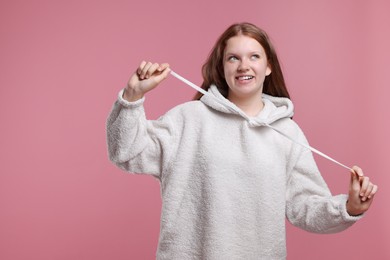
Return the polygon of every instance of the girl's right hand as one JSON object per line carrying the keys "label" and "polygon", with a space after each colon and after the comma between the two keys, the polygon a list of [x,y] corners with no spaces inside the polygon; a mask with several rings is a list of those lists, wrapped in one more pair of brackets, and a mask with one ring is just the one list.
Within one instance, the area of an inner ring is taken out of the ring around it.
{"label": "girl's right hand", "polygon": [[169,64],[165,63],[161,64],[142,61],[136,72],[131,76],[124,91],[123,98],[130,102],[135,101],[142,98],[145,93],[153,89],[167,77],[170,71]]}

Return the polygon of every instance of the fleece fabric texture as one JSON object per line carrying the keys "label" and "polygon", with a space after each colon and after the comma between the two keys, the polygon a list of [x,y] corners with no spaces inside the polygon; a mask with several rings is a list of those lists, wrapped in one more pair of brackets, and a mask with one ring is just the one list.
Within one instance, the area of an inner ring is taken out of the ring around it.
{"label": "fleece fabric texture", "polygon": [[266,123],[272,125],[300,142],[307,143],[305,136],[295,122],[290,119],[293,114],[293,104],[289,99],[263,95],[264,109],[255,117],[248,117],[239,108],[223,97],[215,86],[211,86],[209,90],[213,97],[205,96],[199,101],[191,101],[175,107],[157,120],[146,120],[144,110],[144,99],[133,102],[128,102],[122,98],[122,89],[107,121],[107,135],[109,158],[120,168],[131,173],[150,174],[160,181],[162,205],[159,242],[156,259],[286,259],[285,217],[293,224],[309,232],[324,233],[332,233],[341,231],[351,226],[359,217],[350,217],[346,211],[347,195],[332,196],[318,169],[310,151],[296,144],[263,124]]}

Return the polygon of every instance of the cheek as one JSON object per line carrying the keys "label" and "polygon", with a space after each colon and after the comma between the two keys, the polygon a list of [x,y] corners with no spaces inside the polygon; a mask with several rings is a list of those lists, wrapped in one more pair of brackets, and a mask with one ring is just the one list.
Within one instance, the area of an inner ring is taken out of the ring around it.
{"label": "cheek", "polygon": [[233,66],[229,65],[230,64],[225,64],[224,67],[224,73],[225,79],[229,79],[233,74],[234,76],[234,70]]}
{"label": "cheek", "polygon": [[224,72],[224,76],[225,80],[228,80],[229,76],[229,71],[227,66],[224,66],[223,68]]}
{"label": "cheek", "polygon": [[269,75],[271,72],[271,71],[267,65],[265,64],[259,64],[257,67],[256,71],[260,74],[264,75],[265,76]]}

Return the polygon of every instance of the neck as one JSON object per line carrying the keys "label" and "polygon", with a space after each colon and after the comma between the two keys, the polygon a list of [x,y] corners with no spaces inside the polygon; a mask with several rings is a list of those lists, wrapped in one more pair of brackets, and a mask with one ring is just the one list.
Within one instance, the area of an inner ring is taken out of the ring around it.
{"label": "neck", "polygon": [[245,98],[237,97],[229,95],[228,99],[238,107],[247,115],[253,117],[258,115],[262,110],[264,106],[261,96],[255,95],[251,97]]}

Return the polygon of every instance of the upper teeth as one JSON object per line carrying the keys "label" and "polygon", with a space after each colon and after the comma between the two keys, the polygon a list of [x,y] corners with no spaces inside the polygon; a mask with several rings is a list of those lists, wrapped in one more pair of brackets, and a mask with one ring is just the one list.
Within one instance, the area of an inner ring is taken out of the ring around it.
{"label": "upper teeth", "polygon": [[244,80],[248,80],[253,78],[253,76],[240,76],[239,79]]}

